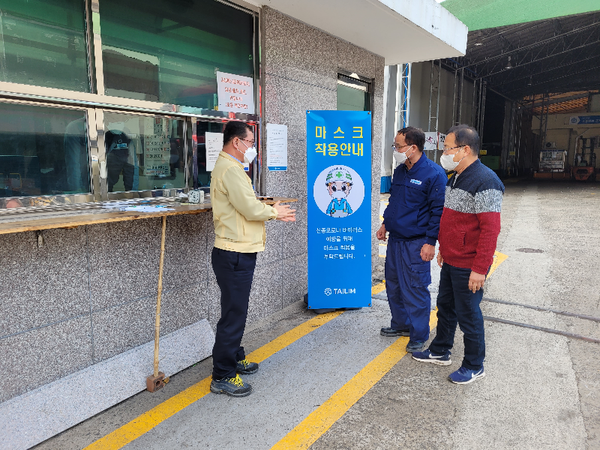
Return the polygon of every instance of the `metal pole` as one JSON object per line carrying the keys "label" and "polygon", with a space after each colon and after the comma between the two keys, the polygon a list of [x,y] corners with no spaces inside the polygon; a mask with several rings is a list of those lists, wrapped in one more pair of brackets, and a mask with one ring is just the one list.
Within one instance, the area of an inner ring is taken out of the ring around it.
{"label": "metal pole", "polygon": [[458,84],[457,82],[458,70],[455,70],[454,73],[453,95],[452,119],[452,125],[456,125],[456,110],[457,92]]}
{"label": "metal pole", "polygon": [[483,85],[483,81],[484,80],[480,79],[478,97],[477,117],[476,122],[477,120],[477,124],[476,128],[479,132],[480,126],[481,117],[480,117],[482,105]]}
{"label": "metal pole", "polygon": [[410,122],[410,103],[411,97],[412,67],[412,63],[408,63],[410,64],[407,64],[407,77],[406,90],[407,88],[406,95],[406,100],[407,104],[406,109],[406,126],[409,126]]}
{"label": "metal pole", "polygon": [[479,127],[480,126],[479,130],[479,134],[482,141],[483,143],[483,135],[485,119],[486,99],[487,85],[487,81],[483,81],[482,91],[483,89],[482,96],[482,102]]}
{"label": "metal pole", "polygon": [[461,72],[460,93],[458,99],[458,119],[457,124],[463,123],[462,122],[462,111],[464,88],[464,67],[463,69],[462,67]]}
{"label": "metal pole", "polygon": [[435,61],[433,60],[431,61],[430,74],[430,84],[429,103],[428,124],[427,132],[431,132],[432,118],[432,111],[433,89],[434,69]]}
{"label": "metal pole", "polygon": [[518,175],[519,171],[519,163],[521,142],[522,132],[522,123],[523,121],[522,108],[519,108],[517,114],[517,123],[518,129],[516,141],[515,155],[515,165],[516,169],[515,171],[515,175]]}
{"label": "metal pole", "polygon": [[441,75],[442,69],[441,64],[441,60],[438,60],[438,69],[437,76],[438,74],[437,87],[438,85],[437,92],[436,111],[435,130],[437,134],[437,142],[436,149],[434,153],[434,161],[438,163],[439,137],[439,115],[440,107],[441,85]]}
{"label": "metal pole", "polygon": [[475,79],[473,85],[473,98],[472,102],[471,121],[471,125],[476,128],[477,106],[477,96],[478,98],[477,91],[477,85],[478,81],[481,81],[479,79]]}
{"label": "metal pole", "polygon": [[545,146],[547,135],[548,116],[549,110],[549,94],[545,94],[546,98],[546,103],[544,121],[544,137],[543,146],[542,148],[546,147]]}
{"label": "metal pole", "polygon": [[437,84],[438,88],[437,91],[436,112],[436,116],[435,131],[439,133],[439,115],[440,107],[441,85],[441,72],[442,74],[441,60],[438,60],[438,73],[437,71],[438,79]]}

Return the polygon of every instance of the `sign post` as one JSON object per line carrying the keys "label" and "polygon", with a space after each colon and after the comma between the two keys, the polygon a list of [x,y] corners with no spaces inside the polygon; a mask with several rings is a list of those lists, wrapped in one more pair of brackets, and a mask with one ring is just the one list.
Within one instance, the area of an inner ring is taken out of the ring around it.
{"label": "sign post", "polygon": [[352,308],[370,306],[371,300],[371,113],[367,111],[307,111],[308,268],[308,309]]}

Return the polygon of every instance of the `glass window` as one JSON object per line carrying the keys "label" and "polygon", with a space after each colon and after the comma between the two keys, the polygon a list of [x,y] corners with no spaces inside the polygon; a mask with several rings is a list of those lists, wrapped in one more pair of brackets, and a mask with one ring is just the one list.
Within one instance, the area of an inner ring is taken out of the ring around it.
{"label": "glass window", "polygon": [[86,136],[85,111],[45,107],[0,103],[0,197],[12,197],[69,194],[90,192],[89,155]]}
{"label": "glass window", "polygon": [[[197,121],[197,140],[198,144],[197,151],[197,163],[198,185],[200,187],[205,187],[210,186],[211,176],[211,171],[208,170],[207,163],[206,135],[207,132],[223,134],[225,123],[219,122],[218,123],[212,122]],[[258,156],[256,157],[252,164],[245,164],[247,174],[254,182],[257,175],[258,166],[257,165]],[[255,142],[258,142],[258,137],[255,126],[248,124],[252,126],[255,138]],[[221,138],[219,148],[219,153],[223,146]],[[216,158],[214,154],[212,158]]]}
{"label": "glass window", "polygon": [[369,88],[369,83],[364,82],[351,77],[340,74],[338,75],[337,94],[337,110],[371,111]]}
{"label": "glass window", "polygon": [[207,170],[207,162],[206,140],[205,136],[206,132],[223,133],[224,128],[224,124],[222,123],[207,122],[197,121],[198,146],[197,149],[197,163],[198,185],[199,187],[210,186],[211,172]]}
{"label": "glass window", "polygon": [[148,0],[141,2],[134,0],[101,0],[100,9],[105,91],[106,95],[169,103],[211,109],[216,108],[216,69],[224,72],[254,77],[253,39],[254,19],[253,15],[214,0]]}
{"label": "glass window", "polygon": [[108,112],[104,114],[105,120],[105,135],[106,165],[108,192],[113,192],[179,188],[185,188],[185,183],[184,136],[184,120],[165,117],[142,116]]}
{"label": "glass window", "polygon": [[89,92],[88,66],[85,33],[84,0],[0,0],[0,77],[1,81],[87,92]]}

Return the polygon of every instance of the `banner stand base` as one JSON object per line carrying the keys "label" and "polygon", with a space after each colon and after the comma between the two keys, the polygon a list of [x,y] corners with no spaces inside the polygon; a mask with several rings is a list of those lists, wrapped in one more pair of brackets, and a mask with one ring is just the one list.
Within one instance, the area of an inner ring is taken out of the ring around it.
{"label": "banner stand base", "polygon": [[[309,310],[315,313],[316,314],[323,314],[340,310],[354,310],[363,309],[359,307],[354,308],[342,307],[340,308],[328,308],[316,309],[306,308]],[[308,307],[308,293],[304,295],[304,302]]]}

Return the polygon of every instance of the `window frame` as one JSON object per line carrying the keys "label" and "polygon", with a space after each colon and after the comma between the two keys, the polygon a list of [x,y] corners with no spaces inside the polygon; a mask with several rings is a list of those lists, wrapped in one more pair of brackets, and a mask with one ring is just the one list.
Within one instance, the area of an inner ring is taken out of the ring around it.
{"label": "window frame", "polygon": [[[16,197],[2,197],[5,202],[11,199],[18,199],[29,208],[43,204],[68,205],[132,198],[161,197],[164,193],[162,189],[108,193],[107,179],[100,176],[100,163],[105,161],[103,113],[119,113],[171,118],[184,121],[186,139],[184,139],[184,155],[186,163],[184,192],[197,186],[198,180],[188,162],[197,157],[196,121],[223,123],[233,120],[243,121],[256,129],[257,148],[262,148],[260,128],[262,109],[259,92],[262,83],[259,58],[260,52],[260,12],[226,0],[214,0],[250,14],[253,19],[253,30],[252,41],[254,70],[253,89],[255,110],[254,114],[228,112],[166,103],[110,96],[104,95],[104,81],[102,55],[102,45],[99,8],[101,0],[82,0],[85,6],[86,42],[88,61],[88,76],[90,80],[90,93],[0,81],[0,102],[82,110],[86,111],[86,128],[91,180],[91,193]],[[259,190],[263,167],[255,161],[252,172],[253,181]]]}
{"label": "window frame", "polygon": [[337,86],[341,84],[360,91],[366,92],[368,96],[369,111],[373,112],[374,102],[374,79],[365,77],[343,69],[338,68],[338,71],[336,85],[336,96],[337,94]]}

